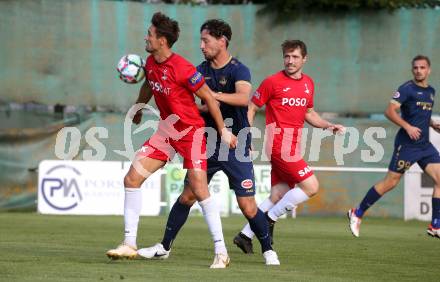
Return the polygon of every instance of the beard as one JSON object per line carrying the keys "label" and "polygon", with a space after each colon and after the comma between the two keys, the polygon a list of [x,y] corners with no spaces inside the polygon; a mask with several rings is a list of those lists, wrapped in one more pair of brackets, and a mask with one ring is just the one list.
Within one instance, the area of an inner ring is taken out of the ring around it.
{"label": "beard", "polygon": [[414,79],[416,82],[421,82],[425,80],[426,78],[425,76],[421,75],[416,75],[415,74]]}
{"label": "beard", "polygon": [[151,53],[154,51],[151,47],[151,45],[147,42],[146,41],[145,50],[146,52]]}
{"label": "beard", "polygon": [[208,61],[212,60],[215,56],[209,55],[211,54],[204,53],[204,58]]}
{"label": "beard", "polygon": [[298,69],[290,70],[288,66],[287,68],[286,66],[285,71],[288,75],[293,75],[298,72]]}
{"label": "beard", "polygon": [[216,49],[212,49],[210,53],[203,53],[204,56],[207,61],[212,61],[220,52],[220,51]]}

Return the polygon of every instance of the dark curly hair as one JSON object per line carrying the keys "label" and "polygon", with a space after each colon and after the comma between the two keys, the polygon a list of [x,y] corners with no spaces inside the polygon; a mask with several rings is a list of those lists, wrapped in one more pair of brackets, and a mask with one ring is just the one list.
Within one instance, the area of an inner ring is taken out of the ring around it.
{"label": "dark curly hair", "polygon": [[202,25],[199,32],[201,32],[206,29],[210,35],[217,39],[224,38],[226,39],[226,46],[228,47],[230,41],[231,41],[232,37],[232,33],[230,25],[224,21],[219,19],[212,19],[205,21]]}
{"label": "dark curly hair", "polygon": [[178,39],[180,31],[179,27],[178,22],[170,18],[164,14],[160,12],[156,12],[153,16],[151,20],[151,24],[156,28],[156,31],[157,37],[165,37],[167,41],[168,46],[170,49],[173,45]]}

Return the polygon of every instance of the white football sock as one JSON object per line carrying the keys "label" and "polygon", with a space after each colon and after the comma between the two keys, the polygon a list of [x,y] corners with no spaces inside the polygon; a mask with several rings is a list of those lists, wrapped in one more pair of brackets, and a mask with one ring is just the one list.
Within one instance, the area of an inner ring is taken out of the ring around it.
{"label": "white football sock", "polygon": [[227,254],[227,251],[223,235],[220,214],[219,210],[216,203],[212,196],[211,196],[204,200],[199,202],[200,207],[201,206],[205,220],[211,233],[214,242],[215,252],[216,254],[220,253]]}
{"label": "white football sock", "polygon": [[302,189],[298,188],[294,188],[294,189],[289,190],[283,197],[280,201],[269,210],[268,215],[271,219],[275,221],[282,215],[292,210],[294,206],[296,206],[301,203],[307,201],[310,197],[306,195]]}
{"label": "white football sock", "polygon": [[[274,205],[270,199],[270,197],[266,199],[258,206],[260,210],[264,213],[273,207]],[[252,239],[254,236],[255,235],[250,226],[249,223],[245,225],[241,232],[249,238]]]}
{"label": "white football sock", "polygon": [[142,206],[142,193],[141,188],[125,188],[124,212],[125,236],[124,243],[134,247],[136,247],[136,241],[137,233],[139,218]]}

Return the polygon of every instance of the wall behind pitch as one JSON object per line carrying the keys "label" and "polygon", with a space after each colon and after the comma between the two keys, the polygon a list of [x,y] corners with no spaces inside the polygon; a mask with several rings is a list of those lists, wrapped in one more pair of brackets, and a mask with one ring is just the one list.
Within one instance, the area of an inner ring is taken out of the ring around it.
{"label": "wall behind pitch", "polygon": [[203,59],[199,50],[199,27],[207,18],[222,18],[231,23],[233,30],[232,53],[251,68],[255,87],[266,76],[280,69],[282,64],[279,44],[286,38],[300,38],[308,44],[310,57],[305,71],[315,78],[317,91],[316,107],[319,111],[340,112],[382,112],[395,88],[410,77],[410,58],[419,53],[427,54],[433,61],[432,84],[439,86],[440,76],[436,59],[440,57],[440,10],[400,10],[392,14],[386,12],[355,14],[342,16],[305,14],[298,20],[285,25],[273,26],[269,18],[255,15],[259,7],[254,5],[193,7],[180,5],[149,5],[140,3],[111,1],[61,1],[45,0],[37,1],[23,0],[19,1],[0,1],[0,80],[2,100],[20,102],[35,101],[47,104],[59,103],[77,105],[109,106],[126,110],[134,101],[139,87],[122,84],[116,77],[115,66],[120,56],[127,53],[136,53],[145,55],[143,37],[152,14],[157,11],[162,11],[178,20],[183,31],[175,49],[196,64]]}

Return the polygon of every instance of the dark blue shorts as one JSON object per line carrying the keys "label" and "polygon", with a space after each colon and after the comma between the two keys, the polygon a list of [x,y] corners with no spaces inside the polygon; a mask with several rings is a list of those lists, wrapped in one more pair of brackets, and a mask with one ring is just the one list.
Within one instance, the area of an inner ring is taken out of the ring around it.
{"label": "dark blue shorts", "polygon": [[395,172],[404,174],[403,173],[410,168],[413,164],[417,162],[420,167],[424,170],[428,164],[433,163],[440,163],[440,158],[439,153],[435,147],[431,143],[427,143],[429,144],[418,146],[406,145],[402,145],[396,144],[389,166],[389,170]]}
{"label": "dark blue shorts", "polygon": [[[219,161],[218,154],[218,149],[207,161],[207,171],[208,185],[214,174],[219,171],[223,171],[228,178],[229,184],[229,188],[234,190],[237,197],[255,196],[255,180],[254,176],[253,163],[249,159],[246,161],[240,160],[239,161],[235,155],[235,149],[229,150],[228,159],[223,161]],[[185,186],[188,182],[187,177],[185,177]],[[246,156],[250,156],[247,153]]]}

